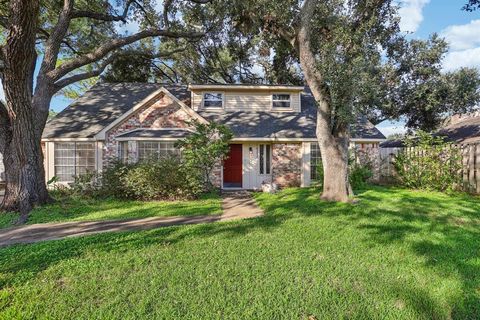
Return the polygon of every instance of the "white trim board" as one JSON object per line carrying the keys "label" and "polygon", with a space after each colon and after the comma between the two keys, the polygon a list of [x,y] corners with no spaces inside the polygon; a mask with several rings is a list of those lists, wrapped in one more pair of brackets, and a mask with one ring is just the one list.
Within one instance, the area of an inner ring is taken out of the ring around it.
{"label": "white trim board", "polygon": [[206,90],[213,89],[222,90],[220,89],[227,90],[245,90],[243,89],[250,90],[276,90],[297,91],[303,91],[305,87],[301,86],[286,86],[278,85],[280,86],[257,85],[214,85],[216,84],[208,85],[198,85],[192,84],[188,86],[188,90]]}

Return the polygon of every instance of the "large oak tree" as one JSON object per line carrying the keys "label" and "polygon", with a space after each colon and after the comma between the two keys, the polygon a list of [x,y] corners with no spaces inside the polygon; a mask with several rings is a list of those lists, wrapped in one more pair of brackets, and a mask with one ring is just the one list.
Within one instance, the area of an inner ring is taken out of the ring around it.
{"label": "large oak tree", "polygon": [[[159,12],[154,7],[152,1],[128,0],[117,1],[118,7],[114,7],[108,0],[10,0],[0,5],[0,24],[2,28],[3,43],[0,49],[1,70],[0,74],[5,94],[6,104],[0,103],[0,151],[3,155],[6,174],[6,191],[2,206],[3,211],[21,211],[23,218],[36,205],[50,201],[45,182],[42,151],[40,142],[43,130],[48,117],[50,104],[53,96],[61,90],[79,81],[100,75],[111,62],[120,54],[122,48],[146,39],[175,39],[181,41],[198,39],[204,35],[183,20],[179,10],[192,8],[209,2],[205,0],[169,1],[168,11]],[[135,20],[140,26],[138,32],[122,35],[116,31],[115,23],[124,23]],[[168,54],[162,51],[159,55]]]}
{"label": "large oak tree", "polygon": [[349,127],[366,101],[373,104],[375,100],[371,96],[375,91],[368,79],[375,78],[385,80],[378,76],[383,70],[383,61],[392,58],[402,37],[398,27],[398,18],[395,7],[390,0],[306,0],[302,1],[294,0],[226,0],[226,13],[232,23],[247,34],[252,33],[260,35],[266,43],[282,44],[284,50],[293,55],[301,70],[305,81],[317,103],[317,123],[316,132],[322,156],[324,170],[323,199],[337,201],[348,201],[351,190],[348,181],[348,161]]}

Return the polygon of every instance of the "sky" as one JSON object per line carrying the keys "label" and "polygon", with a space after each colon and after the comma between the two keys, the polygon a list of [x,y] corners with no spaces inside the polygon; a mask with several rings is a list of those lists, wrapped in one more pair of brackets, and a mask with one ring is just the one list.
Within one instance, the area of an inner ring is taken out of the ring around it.
{"label": "sky", "polygon": [[[446,39],[450,46],[450,48],[444,60],[443,65],[444,70],[451,71],[463,67],[476,67],[480,68],[480,11],[470,12],[460,10],[467,0],[404,0],[399,2],[401,7],[400,14],[401,19],[400,26],[402,31],[409,32],[409,37],[417,39],[427,39],[431,33],[437,33]],[[377,126],[383,134],[387,136],[394,133],[402,133],[406,130],[402,121],[385,121]]]}
{"label": "sky", "polygon": [[[446,39],[450,45],[450,49],[444,60],[443,68],[447,71],[454,70],[464,66],[473,67],[480,67],[480,11],[472,12],[467,12],[460,9],[468,0],[399,0],[401,21],[400,26],[402,31],[409,33],[409,38],[426,39],[431,34],[436,32]],[[405,129],[401,121],[386,121],[376,126],[387,136],[393,133],[403,133]],[[64,109],[72,100],[59,96],[52,99],[51,109],[58,112]],[[125,26],[119,26],[120,31],[131,32],[139,27],[133,24]],[[3,90],[0,88],[0,99],[4,99]]]}

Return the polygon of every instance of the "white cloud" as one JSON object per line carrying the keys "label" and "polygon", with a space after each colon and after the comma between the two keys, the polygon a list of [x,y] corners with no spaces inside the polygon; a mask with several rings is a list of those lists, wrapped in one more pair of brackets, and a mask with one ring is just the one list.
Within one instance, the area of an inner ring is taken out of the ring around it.
{"label": "white cloud", "polygon": [[453,25],[449,26],[440,32],[440,35],[446,39],[450,46],[450,50],[447,54],[444,60],[443,65],[445,71],[452,71],[462,67],[480,67],[480,20],[478,19],[463,25]]}
{"label": "white cloud", "polygon": [[423,10],[424,6],[430,2],[430,0],[401,0],[399,3],[400,6],[399,13],[401,19],[400,22],[400,29],[405,32],[415,32],[418,28],[423,20]]}
{"label": "white cloud", "polygon": [[399,121],[395,122],[386,120],[378,125],[377,126],[378,129],[387,137],[392,134],[398,133],[402,133],[402,134],[406,133],[407,130],[404,123]]}
{"label": "white cloud", "polygon": [[122,22],[121,23],[117,23],[115,26],[116,31],[121,34],[126,34],[128,35],[133,34],[138,32],[140,28],[139,23],[136,21],[129,20],[126,24]]}
{"label": "white cloud", "polygon": [[480,46],[480,20],[473,20],[469,23],[464,25],[453,25],[446,28],[440,32],[440,35],[446,39],[450,46],[451,50],[462,50],[471,49]]}
{"label": "white cloud", "polygon": [[461,67],[480,67],[480,47],[475,48],[457,51],[452,51],[448,53],[445,58],[443,63],[443,67],[445,71],[452,71]]}

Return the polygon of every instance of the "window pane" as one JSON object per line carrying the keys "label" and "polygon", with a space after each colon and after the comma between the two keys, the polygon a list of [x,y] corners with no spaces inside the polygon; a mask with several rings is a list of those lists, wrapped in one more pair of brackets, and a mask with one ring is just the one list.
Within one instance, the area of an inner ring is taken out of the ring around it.
{"label": "window pane", "polygon": [[55,175],[60,181],[65,182],[73,181],[74,176],[95,171],[95,144],[90,142],[69,142],[67,143],[55,143],[54,154]]}
{"label": "window pane", "polygon": [[264,174],[264,145],[260,145],[259,148],[259,158],[260,174]]}
{"label": "window pane", "polygon": [[157,160],[163,157],[168,157],[174,155],[180,155],[180,150],[175,147],[175,142],[147,142],[143,141],[138,143],[138,157],[139,161],[142,161],[152,159]]}
{"label": "window pane", "polygon": [[204,96],[204,100],[218,100],[222,101],[223,97],[222,98],[223,94],[221,93],[205,93]]}
{"label": "window pane", "polygon": [[273,101],[273,108],[290,108],[290,101]]}
{"label": "window pane", "polygon": [[322,166],[321,155],[318,143],[311,143],[311,152],[310,150],[311,156],[311,179],[313,180],[317,180],[319,179],[318,174],[318,168]]}
{"label": "window pane", "polygon": [[271,157],[270,159],[271,155],[269,154],[271,154],[270,150],[271,146],[270,145],[266,145],[266,174],[270,174],[270,169]]}
{"label": "window pane", "polygon": [[273,97],[273,101],[289,101],[290,99],[290,95],[288,94],[274,94]]}
{"label": "window pane", "polygon": [[118,160],[122,162],[123,163],[127,163],[128,161],[128,142],[126,141],[120,141],[118,145]]}
{"label": "window pane", "polygon": [[214,100],[216,101],[210,100],[205,100],[204,102],[204,106],[207,107],[222,107],[222,103],[221,99],[220,101]]}
{"label": "window pane", "polygon": [[223,94],[221,93],[205,93],[203,97],[203,101],[204,107],[217,107],[221,108],[223,104]]}

